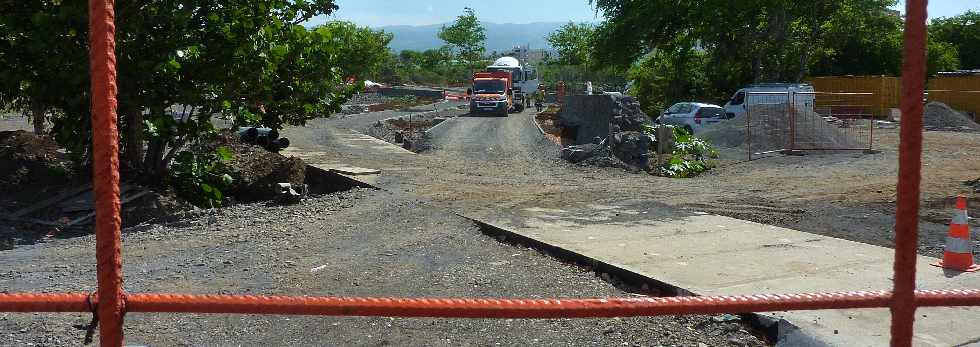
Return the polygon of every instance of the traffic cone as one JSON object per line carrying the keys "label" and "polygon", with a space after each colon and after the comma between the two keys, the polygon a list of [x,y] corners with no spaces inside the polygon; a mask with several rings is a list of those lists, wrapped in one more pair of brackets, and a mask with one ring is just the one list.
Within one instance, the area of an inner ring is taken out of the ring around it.
{"label": "traffic cone", "polygon": [[965,196],[958,196],[956,201],[955,212],[949,227],[949,232],[946,241],[943,259],[937,263],[931,265],[966,272],[974,272],[980,270],[980,266],[973,263],[972,244],[971,235],[968,223],[966,200]]}

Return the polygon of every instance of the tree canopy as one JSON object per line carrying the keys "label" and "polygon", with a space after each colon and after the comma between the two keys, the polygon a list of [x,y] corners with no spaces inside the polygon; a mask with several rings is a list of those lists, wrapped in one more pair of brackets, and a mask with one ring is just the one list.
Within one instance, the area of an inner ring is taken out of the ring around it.
{"label": "tree canopy", "polygon": [[485,46],[486,36],[485,29],[476,16],[475,12],[472,8],[466,7],[462,13],[451,26],[443,26],[438,33],[438,37],[449,45],[458,56],[467,63],[478,60],[482,57],[485,52]]}
{"label": "tree canopy", "polygon": [[947,18],[940,18],[932,20],[929,29],[929,35],[933,40],[943,42],[955,47],[961,67],[965,69],[980,69],[980,12],[974,11],[969,11],[961,15]]}
{"label": "tree canopy", "polygon": [[[138,0],[116,3],[116,40],[118,103],[124,168],[155,182],[167,177],[168,169],[180,152],[214,134],[211,117],[219,113],[239,125],[262,125],[278,129],[286,124],[303,124],[306,120],[331,114],[356,91],[359,85],[345,83],[345,77],[371,73],[388,53],[389,35],[346,23],[331,23],[310,29],[300,25],[316,15],[328,15],[337,8],[331,0],[227,0],[218,5],[210,1],[194,0],[166,1]],[[24,1],[0,0],[0,36],[0,58],[8,67],[3,79],[10,82],[0,85],[0,102],[16,106],[37,105],[52,112],[55,138],[80,160],[86,160],[90,143],[90,116],[88,107],[87,4],[83,1]]]}
{"label": "tree canopy", "polygon": [[588,65],[592,54],[593,45],[592,41],[595,30],[594,25],[586,23],[579,23],[569,22],[547,36],[547,40],[558,56],[556,63],[570,65]]}

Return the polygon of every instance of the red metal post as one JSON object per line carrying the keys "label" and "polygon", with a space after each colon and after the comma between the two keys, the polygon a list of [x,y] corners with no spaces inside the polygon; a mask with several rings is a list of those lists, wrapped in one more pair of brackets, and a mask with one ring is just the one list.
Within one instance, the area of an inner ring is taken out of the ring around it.
{"label": "red metal post", "polygon": [[891,338],[891,346],[911,346],[916,308],[915,297],[915,277],[918,236],[919,203],[921,175],[922,125],[923,104],[922,97],[924,90],[926,35],[927,0],[907,0],[904,39],[903,85],[901,107],[902,111],[900,137],[899,172],[897,191],[895,254],[894,271],[894,287],[891,308],[892,317]]}
{"label": "red metal post", "polygon": [[95,223],[98,290],[99,303],[97,311],[100,322],[100,345],[104,347],[113,346],[122,346],[122,319],[124,311],[124,296],[122,285],[120,230],[119,170],[116,101],[117,90],[116,75],[114,11],[114,0],[89,0],[89,49],[91,84],[91,105],[93,140],[92,157],[96,213]]}

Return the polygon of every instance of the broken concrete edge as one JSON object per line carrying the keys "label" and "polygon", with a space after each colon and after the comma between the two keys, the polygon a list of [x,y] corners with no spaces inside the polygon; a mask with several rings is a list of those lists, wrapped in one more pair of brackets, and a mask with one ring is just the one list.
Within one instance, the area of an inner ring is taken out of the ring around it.
{"label": "broken concrete edge", "polygon": [[361,188],[367,188],[381,190],[378,187],[352,178],[333,171],[322,169],[308,164],[306,168],[305,180],[309,191],[319,194],[327,194],[350,190],[356,187]]}
{"label": "broken concrete edge", "polygon": [[[585,268],[599,276],[604,273],[633,288],[650,288],[648,292],[660,297],[681,296],[699,296],[699,294],[690,291],[627,269],[622,266],[601,261],[576,252],[525,236],[489,223],[454,212],[457,216],[469,220],[478,226],[483,234],[496,239],[500,242],[530,248],[563,262],[572,264]],[[737,313],[745,324],[753,330],[764,335],[767,340],[772,342],[777,346],[798,346],[821,347],[828,346],[826,343],[806,334],[797,326],[790,322],[772,315],[763,313]]]}
{"label": "broken concrete edge", "polygon": [[424,133],[429,134],[435,129],[439,128],[439,127],[451,122],[455,122],[456,117],[451,117],[453,118],[448,118],[441,122],[431,127],[424,131]]}
{"label": "broken concrete edge", "polygon": [[539,131],[542,136],[545,135],[545,132],[541,126],[541,125],[537,122],[536,115],[538,115],[533,113],[529,115],[529,118],[532,124],[536,125],[535,126]]}
{"label": "broken concrete edge", "polygon": [[[563,262],[586,268],[598,275],[604,273],[633,288],[647,288],[658,291],[657,296],[699,296],[696,293],[649,277],[627,269],[621,266],[600,261],[582,254],[534,239],[454,211],[450,213],[476,224],[482,233],[503,243],[522,246],[532,249]],[[804,333],[799,327],[788,321],[770,314],[758,313],[738,313],[743,323],[756,332],[763,334],[767,340],[772,342],[777,346],[791,346],[824,347],[828,345]],[[342,177],[363,187],[386,191],[382,188],[350,177]]]}

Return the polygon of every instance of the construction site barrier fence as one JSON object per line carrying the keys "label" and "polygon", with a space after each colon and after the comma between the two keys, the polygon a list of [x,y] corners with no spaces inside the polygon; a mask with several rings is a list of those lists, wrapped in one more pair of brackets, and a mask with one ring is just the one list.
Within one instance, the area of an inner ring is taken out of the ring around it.
{"label": "construction site barrier fence", "polygon": [[745,129],[749,160],[770,153],[805,150],[871,150],[874,142],[875,112],[876,105],[866,102],[876,97],[870,93],[777,92],[752,92],[746,96],[746,120]]}
{"label": "construction site barrier fence", "polygon": [[894,287],[892,291],[802,294],[766,294],[742,296],[644,298],[628,299],[418,299],[294,297],[160,294],[126,294],[122,287],[119,194],[118,153],[114,41],[114,0],[89,0],[91,85],[93,136],[93,177],[96,195],[96,247],[98,290],[92,294],[0,294],[0,312],[93,312],[99,320],[100,344],[104,346],[123,346],[123,317],[126,312],[156,312],[381,316],[486,318],[608,317],[613,316],[682,314],[888,307],[892,310],[891,345],[911,347],[916,308],[920,306],[980,306],[980,290],[942,291],[915,291],[922,138],[922,97],[925,87],[926,0],[910,0],[906,1],[905,43],[904,50],[901,142],[899,156],[899,178],[897,196]]}
{"label": "construction site barrier fence", "polygon": [[[826,76],[810,78],[806,81],[813,85],[815,91],[825,93],[871,93],[860,99],[861,104],[870,105],[876,119],[891,119],[893,109],[899,109],[900,95],[902,88],[901,78],[888,76]],[[969,114],[975,121],[980,122],[980,74],[957,76],[933,76],[928,79],[924,101],[929,102],[933,101],[945,103],[953,109]],[[819,100],[817,106],[822,106]]]}

